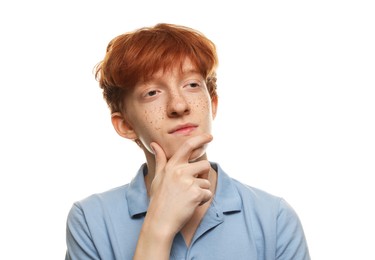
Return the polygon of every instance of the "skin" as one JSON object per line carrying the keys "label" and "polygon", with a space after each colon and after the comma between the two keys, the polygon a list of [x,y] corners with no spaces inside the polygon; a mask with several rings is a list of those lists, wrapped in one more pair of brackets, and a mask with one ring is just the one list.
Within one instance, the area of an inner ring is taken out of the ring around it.
{"label": "skin", "polygon": [[123,113],[112,113],[112,123],[118,134],[128,139],[135,140],[145,153],[148,169],[148,173],[145,177],[146,188],[150,199],[149,207],[139,236],[134,259],[169,259],[170,252],[174,237],[180,231],[189,247],[196,229],[209,206],[216,188],[217,174],[211,167],[207,159],[206,150],[208,143],[212,140],[211,131],[211,125],[217,111],[217,99],[212,100],[207,90],[204,79],[195,69],[190,61],[186,58],[181,72],[179,67],[166,71],[159,71],[147,82],[139,82],[125,97],[125,107]]}

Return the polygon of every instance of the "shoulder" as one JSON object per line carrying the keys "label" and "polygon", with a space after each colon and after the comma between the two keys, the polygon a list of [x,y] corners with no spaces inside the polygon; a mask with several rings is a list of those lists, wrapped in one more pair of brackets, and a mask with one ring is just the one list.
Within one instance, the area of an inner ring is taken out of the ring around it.
{"label": "shoulder", "polygon": [[254,206],[267,207],[271,207],[278,208],[280,204],[283,200],[283,198],[261,189],[245,184],[244,183],[232,178],[232,181],[241,197],[243,201],[243,203],[250,203]]}
{"label": "shoulder", "polygon": [[265,220],[281,222],[292,221],[298,221],[298,217],[295,211],[292,207],[284,198],[258,188],[253,187],[245,184],[235,179],[231,179],[236,188],[242,201],[242,205],[244,210],[249,213],[260,217]]}
{"label": "shoulder", "polygon": [[126,200],[126,191],[129,185],[125,185],[100,193],[96,193],[74,203],[69,212],[66,225],[68,253],[75,259],[99,259],[99,254],[108,256],[114,253],[110,250],[112,241],[117,239],[117,229],[123,229],[122,224],[125,220],[129,219],[128,206]]}
{"label": "shoulder", "polygon": [[[272,212],[277,212],[281,202],[282,198],[265,191],[248,185],[234,178],[233,178],[222,169],[219,164],[215,163],[214,162],[213,166],[217,169],[218,175],[216,194],[217,200],[224,204],[224,208],[232,209],[236,208],[238,209],[242,208],[246,212],[250,214],[264,214],[268,215]],[[229,206],[231,205],[237,205],[235,206]]]}
{"label": "shoulder", "polygon": [[222,170],[219,165],[213,164],[218,169],[217,203],[227,212],[228,220],[232,216],[235,222],[227,221],[232,228],[239,225],[245,230],[246,228],[253,239],[259,252],[267,253],[273,259],[309,259],[307,246],[302,226],[297,215],[291,206],[281,197],[255,187],[250,186],[231,177]]}
{"label": "shoulder", "polygon": [[126,196],[126,192],[128,184],[122,186],[114,188],[104,192],[98,193],[93,194],[87,197],[75,202],[70,210],[69,217],[74,217],[74,215],[84,215],[85,217],[90,216],[98,216],[103,215],[104,212],[109,210],[112,208],[117,208],[120,206],[125,206]]}
{"label": "shoulder", "polygon": [[272,194],[257,188],[246,185],[236,180],[233,180],[242,200],[242,204],[244,212],[252,220],[253,226],[260,233],[271,235],[268,239],[275,239],[277,251],[276,250],[277,259],[310,259],[303,228],[300,220],[296,212],[288,202],[283,198]]}
{"label": "shoulder", "polygon": [[118,219],[126,217],[133,216],[133,212],[138,212],[136,213],[144,212],[148,202],[147,198],[147,194],[144,182],[143,171],[143,166],[141,166],[136,175],[129,183],[100,193],[96,193],[74,203],[70,212],[69,217],[75,214],[84,216],[88,223],[91,219],[95,223],[99,221]]}
{"label": "shoulder", "polygon": [[280,213],[285,212],[290,212],[292,215],[294,211],[290,205],[281,197],[264,190],[251,186],[231,177],[222,169],[218,163],[211,162],[212,166],[216,169],[218,173],[217,196],[219,200],[225,204],[240,204],[245,213],[261,216],[262,220],[264,215],[266,219],[270,218],[275,220]]}
{"label": "shoulder", "polygon": [[126,184],[100,193],[96,193],[89,196],[77,202],[79,204],[88,206],[92,204],[114,202],[119,200],[117,199],[121,199],[125,198],[126,191],[129,185],[130,184]]}

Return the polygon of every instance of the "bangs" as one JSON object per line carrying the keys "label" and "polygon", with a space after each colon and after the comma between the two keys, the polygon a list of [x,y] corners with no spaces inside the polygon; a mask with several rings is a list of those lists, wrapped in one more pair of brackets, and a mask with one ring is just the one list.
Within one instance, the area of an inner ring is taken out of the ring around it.
{"label": "bangs", "polygon": [[215,46],[207,39],[201,37],[197,32],[176,30],[172,32],[170,26],[166,31],[161,24],[156,29],[150,30],[147,28],[142,29],[136,34],[132,34],[127,37],[119,37],[115,38],[108,50],[111,53],[106,65],[116,86],[128,88],[135,86],[138,82],[149,80],[154,74],[160,70],[165,71],[177,66],[181,69],[186,57],[190,60],[197,70],[205,78],[213,72],[217,65],[217,59],[215,55]]}

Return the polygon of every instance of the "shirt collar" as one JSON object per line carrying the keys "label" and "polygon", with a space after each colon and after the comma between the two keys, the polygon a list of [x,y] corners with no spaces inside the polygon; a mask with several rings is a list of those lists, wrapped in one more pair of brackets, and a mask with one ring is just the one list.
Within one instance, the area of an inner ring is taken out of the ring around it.
{"label": "shirt collar", "polygon": [[220,208],[223,213],[236,212],[241,211],[242,207],[242,201],[237,189],[232,178],[223,171],[219,164],[211,162],[211,166],[216,170],[218,174],[217,185],[214,199],[216,206]]}
{"label": "shirt collar", "polygon": [[[216,170],[218,174],[217,185],[214,199],[215,205],[218,209],[224,213],[241,211],[242,207],[241,199],[232,179],[223,171],[219,164],[211,162],[212,167]],[[128,203],[129,213],[131,217],[142,216],[146,213],[149,203],[149,199],[148,197],[144,179],[145,174],[147,174],[147,165],[143,164],[138,171],[137,174],[134,178],[129,184],[126,194],[126,198]]]}
{"label": "shirt collar", "polygon": [[149,203],[149,199],[147,194],[147,190],[145,184],[144,177],[146,173],[147,175],[147,165],[143,164],[138,171],[136,175],[133,180],[129,183],[129,186],[126,193],[126,197],[128,205],[129,213],[131,217],[135,217],[139,215],[143,215],[146,213]]}

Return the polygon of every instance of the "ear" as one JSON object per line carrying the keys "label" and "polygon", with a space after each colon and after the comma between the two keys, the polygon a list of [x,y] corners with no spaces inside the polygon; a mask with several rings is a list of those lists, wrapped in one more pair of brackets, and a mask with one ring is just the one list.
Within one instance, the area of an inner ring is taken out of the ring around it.
{"label": "ear", "polygon": [[218,96],[216,96],[211,99],[212,114],[212,118],[215,119],[217,113],[218,101]]}
{"label": "ear", "polygon": [[112,114],[111,117],[112,124],[118,134],[123,137],[129,139],[134,140],[138,138],[133,128],[132,127],[125,118],[120,112],[116,112]]}

